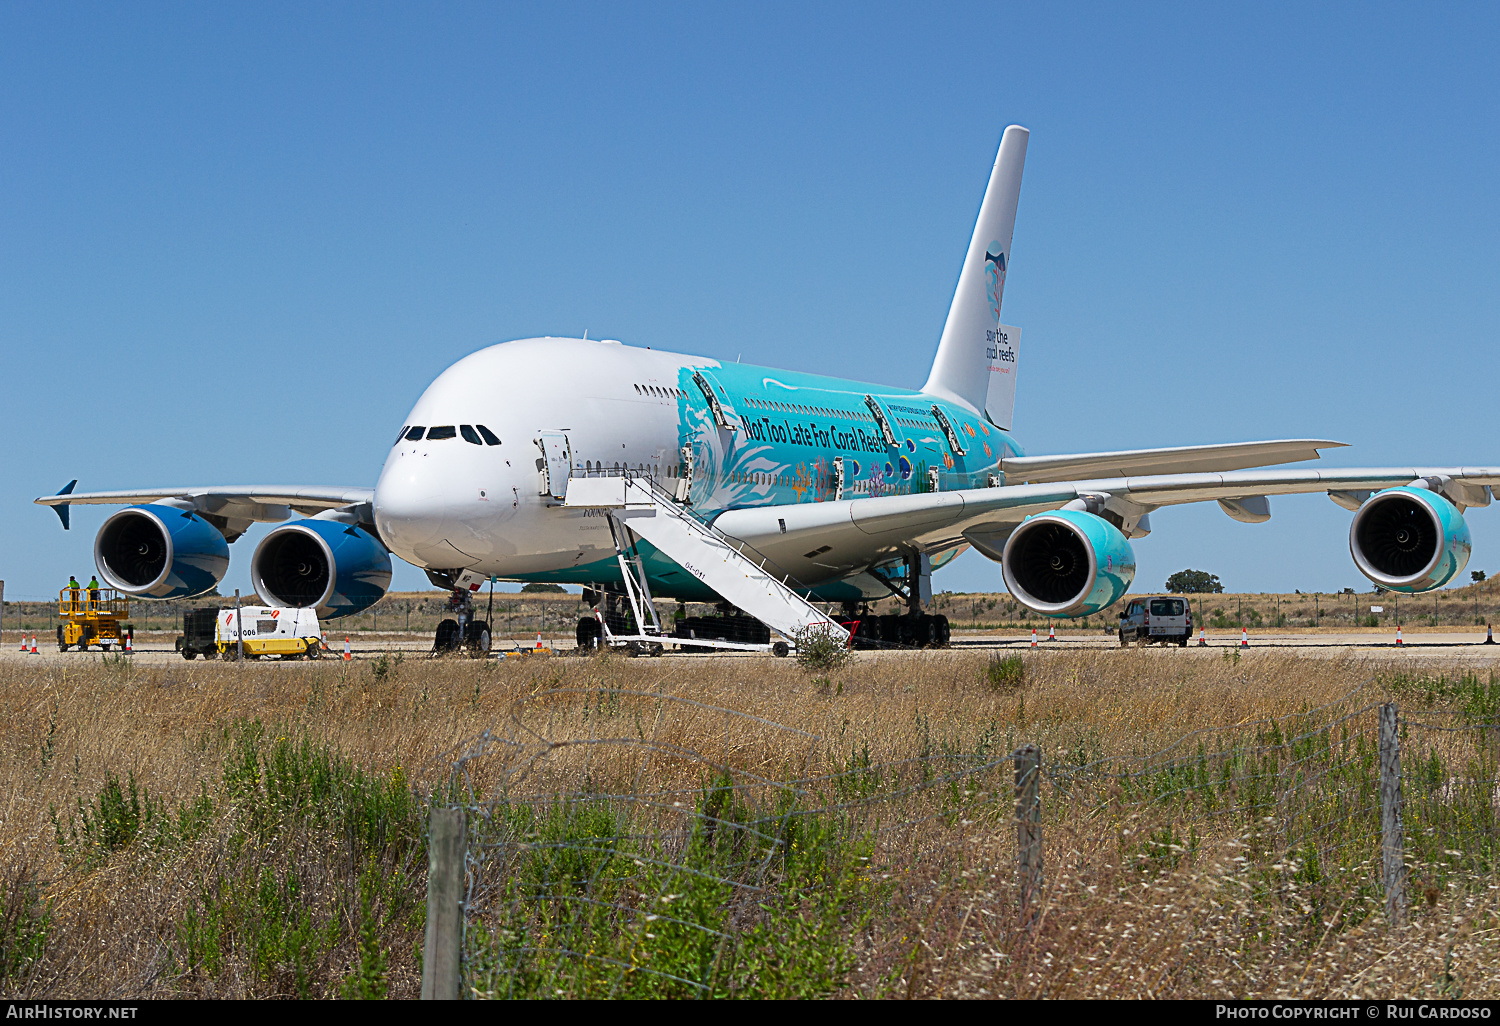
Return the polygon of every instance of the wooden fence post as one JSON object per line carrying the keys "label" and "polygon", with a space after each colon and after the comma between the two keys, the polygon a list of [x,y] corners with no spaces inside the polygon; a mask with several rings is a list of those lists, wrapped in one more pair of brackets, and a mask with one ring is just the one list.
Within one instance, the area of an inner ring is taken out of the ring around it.
{"label": "wooden fence post", "polygon": [[1388,919],[1392,928],[1404,924],[1406,907],[1406,872],[1404,864],[1404,835],[1401,816],[1401,783],[1398,720],[1398,711],[1395,703],[1385,703],[1379,709],[1380,792],[1382,832],[1383,878]]}
{"label": "wooden fence post", "polygon": [[423,960],[421,1000],[457,1000],[460,996],[460,969],[464,890],[463,886],[466,849],[464,815],[462,809],[435,807],[431,810],[429,824],[429,868],[426,929]]}
{"label": "wooden fence post", "polygon": [[1019,899],[1022,916],[1028,926],[1034,925],[1039,913],[1038,904],[1043,879],[1040,789],[1040,748],[1029,743],[1018,750],[1015,757],[1015,782]]}

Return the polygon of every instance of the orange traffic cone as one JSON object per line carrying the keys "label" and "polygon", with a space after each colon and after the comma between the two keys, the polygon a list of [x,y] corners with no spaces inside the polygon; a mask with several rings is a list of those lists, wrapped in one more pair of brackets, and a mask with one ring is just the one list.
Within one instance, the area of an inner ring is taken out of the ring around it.
{"label": "orange traffic cone", "polygon": [[1054,625],[1049,625],[1049,636],[1048,638],[1049,642],[1056,640],[1055,631]]}
{"label": "orange traffic cone", "polygon": [[535,650],[539,651],[543,648],[541,632],[536,635],[535,647],[534,645]]}
{"label": "orange traffic cone", "polygon": [[1242,627],[1242,639],[1240,647],[1243,648],[1248,648],[1248,637],[1246,628]]}
{"label": "orange traffic cone", "polygon": [[1483,644],[1490,645],[1496,644],[1493,637],[1492,627],[1487,624],[1487,635],[1485,643]]}
{"label": "orange traffic cone", "polygon": [[133,654],[133,631],[126,633],[124,641],[124,650],[125,654]]}
{"label": "orange traffic cone", "polygon": [[29,650],[25,634],[22,632],[20,643],[20,651],[26,654]]}
{"label": "orange traffic cone", "polygon": [[1398,624],[1396,639],[1396,647],[1400,648],[1404,647],[1403,645],[1401,629],[1400,625]]}
{"label": "orange traffic cone", "polygon": [[352,655],[349,637],[346,634],[346,637],[342,659],[348,661],[352,661]]}
{"label": "orange traffic cone", "polygon": [[1206,647],[1206,630],[1200,627],[1199,647]]}
{"label": "orange traffic cone", "polygon": [[31,638],[30,654],[39,654],[36,637],[34,632]]}
{"label": "orange traffic cone", "polygon": [[1035,628],[1033,628],[1031,640],[1030,647],[1033,648],[1037,647],[1037,632]]}

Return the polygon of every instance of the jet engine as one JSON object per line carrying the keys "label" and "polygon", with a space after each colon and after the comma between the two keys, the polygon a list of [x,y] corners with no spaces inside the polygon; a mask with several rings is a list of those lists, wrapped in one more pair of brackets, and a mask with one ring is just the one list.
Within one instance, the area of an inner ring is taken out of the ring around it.
{"label": "jet engine", "polygon": [[1387,590],[1405,593],[1419,593],[1442,587],[1466,566],[1471,552],[1471,533],[1459,509],[1437,492],[1405,485],[1376,493],[1359,508],[1350,527],[1350,550],[1357,567],[1366,577]]}
{"label": "jet engine", "polygon": [[1104,518],[1080,510],[1060,510],[1030,517],[1012,532],[1003,550],[1002,567],[1006,585],[1013,597],[1028,608],[1050,617],[1076,617],[1089,615],[1111,605],[1126,593],[1137,567],[1131,546],[1121,531]]}
{"label": "jet engine", "polygon": [[393,569],[388,551],[375,536],[357,526],[335,520],[313,518],[277,527],[260,542],[252,558],[251,577],[255,590],[268,605],[279,607],[313,607],[320,618],[328,619],[357,613],[379,601],[389,587]]}
{"label": "jet engine", "polygon": [[169,599],[195,596],[211,590],[226,574],[229,563],[228,545],[223,535],[194,511],[161,504],[131,506],[110,515],[97,534],[94,547],[95,563],[105,584],[130,595],[152,599]]}

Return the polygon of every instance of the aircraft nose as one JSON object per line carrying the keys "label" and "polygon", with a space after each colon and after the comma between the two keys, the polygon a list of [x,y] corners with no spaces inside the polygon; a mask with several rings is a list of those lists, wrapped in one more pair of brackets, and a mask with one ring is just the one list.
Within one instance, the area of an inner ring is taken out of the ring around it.
{"label": "aircraft nose", "polygon": [[432,475],[423,473],[414,460],[407,460],[387,467],[377,482],[373,504],[375,520],[383,540],[396,554],[413,563],[424,565],[425,561],[414,557],[419,549],[425,549],[443,539],[443,504]]}
{"label": "aircraft nose", "polygon": [[375,521],[383,539],[393,552],[414,565],[443,569],[473,566],[491,553],[496,515],[508,509],[508,505],[489,501],[494,483],[487,481],[493,474],[473,467],[451,464],[445,453],[435,459],[416,454],[392,457],[377,482],[373,504]]}

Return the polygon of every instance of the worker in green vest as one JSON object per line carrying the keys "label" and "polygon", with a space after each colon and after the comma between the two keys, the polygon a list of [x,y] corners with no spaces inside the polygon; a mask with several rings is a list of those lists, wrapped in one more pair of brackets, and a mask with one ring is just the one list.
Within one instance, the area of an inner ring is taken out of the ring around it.
{"label": "worker in green vest", "polygon": [[97,609],[98,600],[99,584],[96,576],[91,575],[91,579],[87,586],[90,609]]}
{"label": "worker in green vest", "polygon": [[74,611],[77,611],[79,599],[79,594],[81,586],[74,575],[70,575],[69,582],[66,589],[70,594],[70,600]]}

